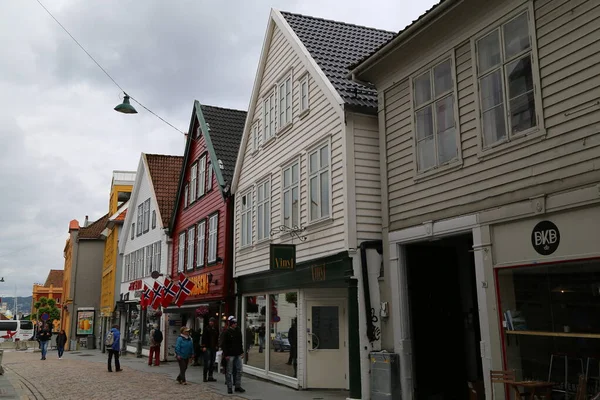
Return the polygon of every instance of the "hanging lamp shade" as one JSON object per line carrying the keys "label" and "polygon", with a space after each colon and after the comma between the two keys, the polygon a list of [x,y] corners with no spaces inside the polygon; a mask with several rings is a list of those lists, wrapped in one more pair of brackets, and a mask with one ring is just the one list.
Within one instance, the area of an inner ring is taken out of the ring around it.
{"label": "hanging lamp shade", "polygon": [[115,111],[120,112],[126,114],[133,114],[137,113],[136,109],[130,104],[130,97],[126,94],[124,94],[124,98],[122,103],[118,105],[114,108]]}

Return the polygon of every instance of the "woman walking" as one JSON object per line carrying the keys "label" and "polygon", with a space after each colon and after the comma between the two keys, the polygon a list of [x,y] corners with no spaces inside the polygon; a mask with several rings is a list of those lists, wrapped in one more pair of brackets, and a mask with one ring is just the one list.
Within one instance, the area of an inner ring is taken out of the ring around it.
{"label": "woman walking", "polygon": [[57,347],[58,351],[58,355],[59,359],[63,359],[62,358],[64,351],[65,346],[67,342],[67,337],[64,329],[61,329],[59,334],[57,335],[56,342]]}
{"label": "woman walking", "polygon": [[194,357],[194,351],[192,339],[191,339],[189,334],[191,330],[187,327],[182,327],[180,331],[181,335],[177,339],[176,343],[175,350],[176,355],[180,369],[180,373],[176,379],[178,383],[182,384],[187,385],[185,375],[190,359]]}

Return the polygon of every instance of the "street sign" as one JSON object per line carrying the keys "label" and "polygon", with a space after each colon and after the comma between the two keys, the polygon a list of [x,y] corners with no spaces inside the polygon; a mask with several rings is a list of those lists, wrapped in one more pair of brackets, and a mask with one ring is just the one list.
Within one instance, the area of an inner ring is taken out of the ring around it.
{"label": "street sign", "polygon": [[42,321],[47,321],[49,318],[49,314],[47,313],[43,313],[40,318],[41,318]]}

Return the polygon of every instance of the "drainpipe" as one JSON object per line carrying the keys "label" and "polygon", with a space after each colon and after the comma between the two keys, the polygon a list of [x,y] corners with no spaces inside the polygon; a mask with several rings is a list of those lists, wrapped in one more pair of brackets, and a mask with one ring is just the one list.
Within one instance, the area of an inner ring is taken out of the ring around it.
{"label": "drainpipe", "polygon": [[360,250],[363,284],[365,306],[367,326],[367,335],[370,342],[376,341],[375,332],[375,326],[373,323],[371,316],[371,302],[367,260],[367,249],[375,249],[381,255],[383,251],[382,240],[374,240],[372,241],[367,241],[363,242],[359,245]]}
{"label": "drainpipe", "polygon": [[348,279],[348,325],[350,328],[348,334],[348,350],[349,372],[349,399],[359,399],[362,397],[361,374],[360,351],[360,338],[358,333],[358,329],[352,329],[351,327],[359,325],[358,283],[356,279]]}

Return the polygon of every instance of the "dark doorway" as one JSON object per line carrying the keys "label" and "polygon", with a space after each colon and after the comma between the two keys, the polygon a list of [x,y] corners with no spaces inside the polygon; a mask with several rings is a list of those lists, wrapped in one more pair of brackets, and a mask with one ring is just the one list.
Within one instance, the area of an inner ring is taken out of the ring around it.
{"label": "dark doorway", "polygon": [[481,361],[479,319],[476,290],[475,269],[472,247],[472,236],[469,234],[406,246],[406,253],[412,337],[415,386],[415,399],[420,400],[462,400],[470,398],[467,391],[468,382],[483,381]]}

